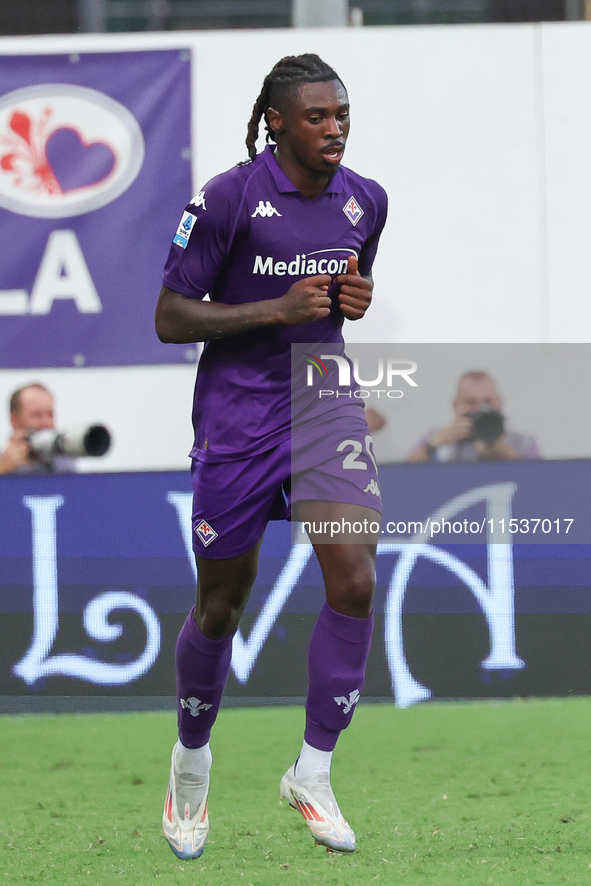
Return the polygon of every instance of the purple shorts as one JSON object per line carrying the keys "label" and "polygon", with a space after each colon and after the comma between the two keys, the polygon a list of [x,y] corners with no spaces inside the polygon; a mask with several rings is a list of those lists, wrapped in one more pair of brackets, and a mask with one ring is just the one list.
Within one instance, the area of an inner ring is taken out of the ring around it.
{"label": "purple shorts", "polygon": [[343,503],[367,507],[381,513],[382,503],[377,470],[372,448],[373,442],[362,411],[359,418],[349,416],[322,423],[311,441],[310,429],[261,454],[245,459],[216,462],[195,458],[192,463],[193,501],[193,549],[197,555],[211,559],[225,559],[245,553],[257,544],[270,520],[290,519],[292,502],[311,500]]}

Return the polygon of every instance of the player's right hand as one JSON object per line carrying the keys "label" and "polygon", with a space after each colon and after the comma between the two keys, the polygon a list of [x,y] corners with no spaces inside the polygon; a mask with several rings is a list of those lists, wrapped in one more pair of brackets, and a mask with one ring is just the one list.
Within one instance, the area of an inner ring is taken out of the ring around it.
{"label": "player's right hand", "polygon": [[331,300],[327,294],[332,278],[328,275],[317,275],[312,277],[302,279],[293,284],[285,295],[278,299],[278,304],[282,323],[286,325],[307,323],[328,316],[330,312]]}

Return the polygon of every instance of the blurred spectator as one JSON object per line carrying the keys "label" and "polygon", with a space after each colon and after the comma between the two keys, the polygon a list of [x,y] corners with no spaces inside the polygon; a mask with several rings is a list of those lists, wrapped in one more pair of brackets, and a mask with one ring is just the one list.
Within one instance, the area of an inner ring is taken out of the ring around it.
{"label": "blurred spectator", "polygon": [[473,462],[483,460],[537,459],[541,457],[533,437],[505,430],[505,418],[502,412],[502,401],[494,381],[487,373],[480,371],[470,371],[461,376],[453,404],[454,418],[451,424],[443,429],[432,431],[417,446],[408,458],[408,462]]}
{"label": "blurred spectator", "polygon": [[386,423],[386,418],[377,410],[371,407],[365,407],[365,414],[370,434],[373,434],[383,428]]}
{"label": "blurred spectator", "polygon": [[13,431],[7,446],[0,455],[0,474],[6,474],[70,472],[76,469],[76,461],[72,458],[58,455],[48,458],[36,455],[29,444],[28,435],[37,431],[54,429],[54,398],[45,386],[39,383],[31,383],[15,391],[11,396],[9,405],[10,421]]}

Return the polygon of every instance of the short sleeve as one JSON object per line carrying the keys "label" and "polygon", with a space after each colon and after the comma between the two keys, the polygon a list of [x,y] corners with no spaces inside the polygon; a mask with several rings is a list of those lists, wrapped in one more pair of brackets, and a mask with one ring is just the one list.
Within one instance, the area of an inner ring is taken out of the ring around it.
{"label": "short sleeve", "polygon": [[229,185],[227,173],[211,180],[185,208],[173,238],[163,275],[163,284],[168,288],[189,297],[201,299],[212,290],[230,246],[239,202],[235,189]]}
{"label": "short sleeve", "polygon": [[361,249],[358,266],[359,272],[362,276],[368,275],[371,271],[377,251],[379,240],[387,219],[388,201],[386,192],[379,184],[373,182],[376,192],[376,221],[373,230]]}

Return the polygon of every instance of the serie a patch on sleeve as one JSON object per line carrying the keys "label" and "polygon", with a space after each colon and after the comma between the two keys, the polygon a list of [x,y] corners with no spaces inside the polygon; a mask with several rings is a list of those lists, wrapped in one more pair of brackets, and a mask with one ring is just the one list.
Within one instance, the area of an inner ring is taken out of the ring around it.
{"label": "serie a patch on sleeve", "polygon": [[197,217],[188,211],[184,211],[180,222],[174,237],[172,242],[186,249],[191,233],[197,221]]}

